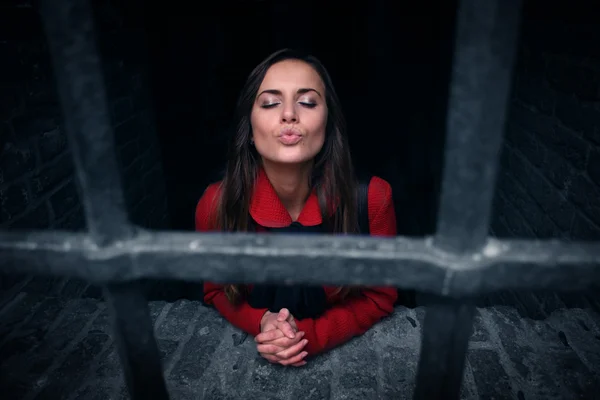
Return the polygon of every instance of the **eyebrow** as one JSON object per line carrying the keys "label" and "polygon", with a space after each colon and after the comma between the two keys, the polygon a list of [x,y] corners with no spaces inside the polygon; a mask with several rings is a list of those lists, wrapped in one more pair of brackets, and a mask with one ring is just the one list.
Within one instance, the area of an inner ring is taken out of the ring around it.
{"label": "eyebrow", "polygon": [[[301,88],[297,90],[297,94],[304,94],[312,91],[316,93],[321,97],[323,96],[316,89],[312,88]],[[256,97],[258,97],[264,93],[268,93],[276,95],[282,95],[282,91],[275,89],[268,89],[263,91]]]}

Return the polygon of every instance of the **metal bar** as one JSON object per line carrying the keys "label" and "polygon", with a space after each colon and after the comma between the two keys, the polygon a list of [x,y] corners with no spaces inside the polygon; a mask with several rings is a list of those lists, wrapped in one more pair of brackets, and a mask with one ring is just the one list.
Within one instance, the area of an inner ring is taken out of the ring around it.
{"label": "metal bar", "polygon": [[41,0],[40,10],[53,60],[53,66],[62,105],[69,142],[74,159],[77,177],[81,191],[89,231],[93,240],[100,245],[131,235],[133,228],[128,222],[122,190],[120,175],[115,153],[114,136],[111,126],[99,55],[96,48],[91,7],[88,0]]}
{"label": "metal bar", "polygon": [[[328,284],[387,285],[420,290],[455,297],[474,295],[506,289],[554,289],[563,291],[585,289],[600,282],[600,245],[596,243],[569,243],[558,241],[498,240],[491,238],[482,250],[467,256],[443,252],[433,246],[431,238],[422,239],[345,236],[221,234],[142,232],[130,240],[118,242],[103,249],[78,234],[42,231],[37,233],[0,232],[0,269],[24,273],[37,273],[73,276],[95,282],[124,282],[143,278],[197,280],[221,282],[259,283],[280,281],[292,284]],[[112,262],[133,258],[134,264],[120,263],[113,267]]]}
{"label": "metal bar", "polygon": [[[455,44],[448,111],[444,171],[438,216],[438,225],[434,242],[437,247],[454,254],[477,254],[488,242],[488,231],[508,100],[510,90],[521,8],[520,0],[461,0],[458,8],[455,33]],[[427,308],[414,399],[459,399],[465,359],[473,322],[474,308],[472,304],[438,299],[438,303]],[[468,281],[463,271],[447,269],[442,292],[453,293],[463,285],[483,286],[479,288],[480,294],[495,274],[489,268],[484,275],[480,268],[473,281]],[[506,284],[520,274],[503,277]],[[551,274],[544,268],[541,278]],[[526,280],[530,289],[536,281]],[[538,253],[538,262],[544,258]]]}
{"label": "metal bar", "polygon": [[105,290],[105,297],[110,310],[112,324],[115,334],[115,341],[118,349],[130,396],[133,400],[169,400],[165,382],[158,348],[155,338],[147,301],[139,289],[130,284],[109,285]]}
{"label": "metal bar", "polygon": [[[459,399],[468,342],[471,335],[474,315],[474,309],[471,305],[454,302],[448,302],[444,304],[436,304],[427,308],[424,324],[420,355],[417,371],[416,387],[413,398],[421,400],[437,399],[452,400]],[[440,299],[436,301],[444,301]]]}
{"label": "metal bar", "polygon": [[513,66],[521,8],[519,0],[461,0],[457,14],[455,46],[447,121],[447,131],[442,189],[439,206],[436,244],[449,251],[460,252],[474,251],[484,245],[488,232],[490,215],[508,100],[511,83]]}

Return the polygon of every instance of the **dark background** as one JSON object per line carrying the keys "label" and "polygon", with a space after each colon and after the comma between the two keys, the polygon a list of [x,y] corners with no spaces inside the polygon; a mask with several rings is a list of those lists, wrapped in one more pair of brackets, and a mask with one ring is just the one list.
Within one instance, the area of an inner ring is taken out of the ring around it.
{"label": "dark background", "polygon": [[[329,69],[347,115],[353,157],[357,168],[383,177],[393,185],[399,235],[418,236],[434,234],[443,158],[443,148],[456,4],[446,1],[399,3],[381,0],[362,3],[347,3],[339,1],[294,3],[290,1],[236,1],[194,9],[133,0],[93,0],[97,37],[127,210],[132,223],[150,229],[193,230],[195,205],[208,184],[218,180],[225,161],[225,146],[236,99],[246,77],[254,66],[275,50],[285,47],[301,48],[315,54]],[[499,237],[600,240],[600,47],[594,45],[600,38],[593,1],[577,1],[564,8],[537,0],[525,0],[500,162],[489,232]],[[56,90],[51,61],[35,1],[0,2],[0,228],[81,230],[86,227]],[[526,312],[538,313],[538,301],[525,296]]]}
{"label": "dark background", "polygon": [[[378,0],[359,2],[228,1],[217,5],[113,0],[94,0],[98,42],[127,211],[133,224],[149,229],[193,230],[194,207],[206,186],[217,179],[224,162],[226,136],[237,95],[250,70],[270,53],[283,47],[301,47],[319,57],[330,71],[348,119],[353,156],[358,167],[385,178],[393,185],[399,235],[421,236],[433,234],[443,160],[443,144],[448,83],[452,52],[455,2],[405,2]],[[595,2],[525,0],[498,174],[489,234],[503,238],[600,240],[600,45],[600,33]],[[47,45],[34,0],[0,0],[0,229],[51,229],[81,231],[86,228]],[[100,288],[78,279],[1,273],[0,278],[0,360],[5,361],[0,391],[23,399],[28,390],[52,397],[61,385],[75,388],[84,383],[95,395],[106,382],[83,380],[90,362],[114,382],[121,378]],[[540,394],[552,387],[566,399],[597,393],[588,379],[598,358],[598,326],[589,322],[600,310],[598,289],[575,293],[508,291],[477,299],[481,315],[493,315],[495,328],[476,317],[473,337],[478,345],[468,362],[481,397],[502,397],[516,381],[539,384]],[[178,348],[176,376],[201,376],[224,331],[224,321],[196,302],[201,292],[198,285],[146,281],[152,316],[170,326],[159,333],[161,353],[170,355]],[[399,318],[400,334],[422,322],[423,306],[410,310],[396,308],[408,316]],[[339,365],[360,373],[377,370],[372,363],[358,367],[347,360],[367,359],[358,349],[347,347],[358,352],[339,359]],[[196,314],[212,335],[195,336],[183,350],[181,338],[194,330]],[[262,399],[266,381],[281,383],[284,378],[252,377]],[[382,375],[395,385],[406,378],[393,367]],[[409,372],[417,368],[399,355],[396,365]],[[366,380],[346,376],[346,381],[361,386]],[[308,379],[302,395],[318,385]],[[238,379],[231,369],[222,373],[233,380]],[[246,371],[246,361],[239,361],[239,371]],[[382,349],[387,357],[396,353]],[[547,359],[532,356],[547,353]]]}
{"label": "dark background", "polygon": [[205,185],[225,162],[226,129],[229,125],[237,96],[249,72],[270,53],[284,47],[304,49],[319,58],[330,72],[347,118],[353,157],[358,168],[382,176],[394,185],[400,232],[404,234],[419,235],[433,231],[436,187],[442,143],[444,112],[455,6],[452,1],[433,4],[422,2],[407,3],[398,14],[388,12],[394,4],[374,4],[333,1],[327,3],[279,1],[237,1],[223,9],[213,8],[200,14],[183,10],[161,15],[159,6],[147,10],[148,41],[151,57],[152,79],[173,227],[179,229],[193,229],[191,213]]}
{"label": "dark background", "polygon": [[[393,184],[399,234],[414,236],[433,234],[442,164],[446,101],[452,52],[455,2],[440,1],[399,4],[389,1],[347,3],[339,1],[294,3],[290,1],[236,1],[194,9],[139,1],[94,0],[98,39],[128,211],[133,222],[146,228],[193,230],[194,207],[206,186],[217,179],[224,164],[226,138],[237,95],[251,69],[273,51],[287,46],[306,49],[321,59],[331,73],[347,117],[353,157],[358,168],[379,175]],[[498,181],[489,233],[502,237],[593,239],[600,237],[599,174],[599,47],[592,45],[600,38],[592,1],[575,1],[566,8],[533,0],[525,1]],[[82,229],[85,225],[66,140],[50,60],[35,2],[22,1],[0,2],[0,136],[2,140],[0,195],[0,227]]]}

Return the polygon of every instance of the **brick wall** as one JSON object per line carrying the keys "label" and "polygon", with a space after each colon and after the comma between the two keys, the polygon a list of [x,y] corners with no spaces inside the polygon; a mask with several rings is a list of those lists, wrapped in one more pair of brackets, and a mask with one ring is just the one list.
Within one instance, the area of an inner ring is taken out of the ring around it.
{"label": "brick wall", "polygon": [[0,48],[0,123],[1,128],[0,181],[0,228],[54,228],[77,229],[84,227],[83,215],[73,179],[73,164],[68,151],[60,115],[60,110],[46,46],[42,38],[41,26],[32,7],[9,9],[5,6],[0,11],[1,25]]}
{"label": "brick wall", "polygon": [[520,48],[518,52],[515,79],[511,97],[496,198],[491,230],[496,235],[501,237],[585,239],[600,240],[600,50],[594,45],[600,38],[600,31],[589,17],[594,14],[591,9],[569,14],[565,8],[554,10],[546,5],[532,5],[526,8]]}
{"label": "brick wall", "polygon": [[127,207],[132,222],[141,226],[154,229],[168,229],[169,221],[161,152],[157,135],[154,111],[149,81],[148,57],[143,22],[139,16],[144,13],[134,8],[140,2],[134,1],[95,0],[100,52],[104,60],[105,75],[112,121],[118,150],[117,156],[122,169],[122,181]]}
{"label": "brick wall", "polygon": [[[0,228],[49,229],[81,230],[85,225],[78,190],[74,177],[72,157],[68,148],[49,54],[36,8],[26,1],[14,1],[14,6],[2,5],[0,11],[0,124]],[[112,123],[115,133],[128,209],[132,222],[150,228],[167,227],[168,219],[160,156],[146,81],[143,40],[136,33],[138,24],[127,20],[122,12],[108,1],[96,1],[99,30],[99,46],[103,57]]]}

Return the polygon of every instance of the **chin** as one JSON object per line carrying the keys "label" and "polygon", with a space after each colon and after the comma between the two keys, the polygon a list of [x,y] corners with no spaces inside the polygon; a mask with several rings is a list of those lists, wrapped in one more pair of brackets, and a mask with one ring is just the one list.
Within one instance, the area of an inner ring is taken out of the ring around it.
{"label": "chin", "polygon": [[284,164],[288,165],[301,164],[305,163],[311,160],[311,158],[301,157],[294,158],[290,157],[281,157],[279,158],[271,159],[272,162],[278,164]]}
{"label": "chin", "polygon": [[300,164],[308,162],[314,158],[314,155],[310,154],[280,154],[282,153],[269,157],[265,157],[269,160],[274,163],[281,164]]}
{"label": "chin", "polygon": [[314,158],[317,154],[313,154],[313,151],[306,151],[310,149],[301,146],[297,146],[299,147],[295,147],[280,149],[275,153],[271,159],[275,162],[281,163],[290,164],[304,163]]}

